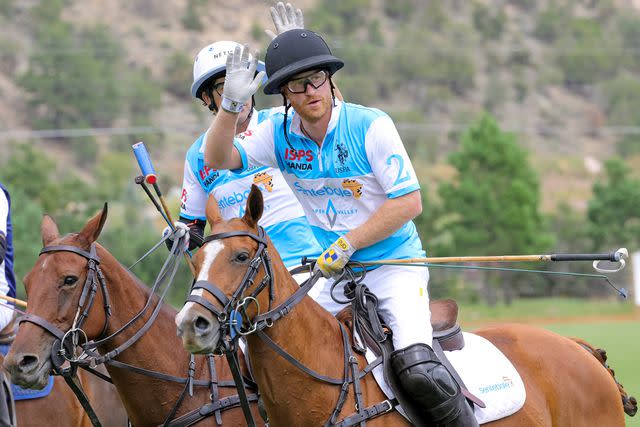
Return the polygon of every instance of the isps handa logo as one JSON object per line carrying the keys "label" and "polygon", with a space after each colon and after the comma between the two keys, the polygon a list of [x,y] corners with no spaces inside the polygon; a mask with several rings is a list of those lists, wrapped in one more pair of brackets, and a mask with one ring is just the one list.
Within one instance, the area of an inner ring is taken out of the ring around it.
{"label": "isps handa logo", "polygon": [[204,165],[199,171],[199,175],[200,179],[205,186],[211,185],[220,175],[218,170],[213,169],[206,165]]}
{"label": "isps handa logo", "polygon": [[314,159],[314,154],[312,150],[304,150],[300,149],[298,150],[287,148],[285,150],[285,154],[284,159],[289,169],[298,170],[313,170],[313,166],[312,163]]}
{"label": "isps handa logo", "polygon": [[259,186],[262,185],[268,192],[272,192],[273,188],[273,176],[265,172],[260,172],[262,173],[257,173],[253,178],[253,183]]}
{"label": "isps handa logo", "polygon": [[362,195],[363,184],[362,184],[356,180],[352,179],[344,179],[342,182],[342,187],[343,189],[351,191],[355,199],[359,199]]}

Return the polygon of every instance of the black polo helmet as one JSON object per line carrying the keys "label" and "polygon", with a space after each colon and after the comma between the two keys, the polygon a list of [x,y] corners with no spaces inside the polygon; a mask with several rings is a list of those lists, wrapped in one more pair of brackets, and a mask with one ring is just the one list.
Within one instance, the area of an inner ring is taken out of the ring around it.
{"label": "black polo helmet", "polygon": [[282,86],[296,74],[313,69],[327,69],[331,75],[344,66],[344,61],[332,55],[330,49],[326,43],[318,34],[306,29],[293,29],[280,34],[269,45],[266,53],[265,62],[268,81],[264,88],[264,94],[278,94]]}

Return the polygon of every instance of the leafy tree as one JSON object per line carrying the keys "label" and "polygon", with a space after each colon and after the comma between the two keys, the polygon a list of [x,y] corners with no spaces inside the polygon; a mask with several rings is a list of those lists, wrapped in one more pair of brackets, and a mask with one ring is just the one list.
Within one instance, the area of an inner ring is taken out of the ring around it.
{"label": "leafy tree", "polygon": [[569,34],[560,41],[556,59],[558,65],[564,74],[564,80],[566,85],[574,88],[582,85],[595,83],[602,80],[610,78],[616,74],[622,62],[622,58],[617,40],[607,36],[600,23],[591,19],[583,19],[575,18],[569,22]]}
{"label": "leafy tree", "polygon": [[[517,144],[515,136],[501,131],[492,115],[485,114],[462,135],[460,149],[450,155],[449,162],[457,171],[457,176],[453,182],[440,184],[438,191],[443,203],[443,211],[448,217],[448,228],[451,238],[451,251],[457,255],[484,254],[523,254],[545,250],[550,246],[552,240],[539,209],[540,200],[538,178],[528,163],[527,152]],[[496,280],[496,275],[487,274],[488,283]],[[493,287],[489,286],[486,291],[491,291]],[[490,297],[489,302],[496,302]]]}
{"label": "leafy tree", "polygon": [[557,6],[556,4],[553,4],[539,14],[534,31],[534,35],[539,39],[546,42],[552,42],[559,38],[565,31],[569,17],[569,12],[566,8]]}
{"label": "leafy tree", "polygon": [[618,24],[622,38],[622,46],[625,54],[624,57],[628,64],[634,67],[635,71],[640,71],[640,56],[639,52],[640,46],[640,18],[636,15],[626,15],[622,17],[621,16]]}
{"label": "leafy tree", "polygon": [[200,6],[202,5],[202,1],[198,0],[188,0],[187,3],[184,14],[182,18],[182,23],[185,29],[196,31],[200,31],[203,29],[203,25],[200,19]]}
{"label": "leafy tree", "polygon": [[316,7],[309,14],[311,24],[310,27],[320,32],[332,34],[352,34],[356,29],[361,28],[365,25],[370,7],[370,0],[321,0]]}
{"label": "leafy tree", "polygon": [[501,131],[493,117],[486,113],[462,135],[460,149],[450,155],[449,162],[458,172],[455,182],[441,184],[438,191],[444,204],[444,211],[450,214],[458,213],[458,220],[450,227],[453,237],[453,250],[462,255],[480,251],[497,253],[526,253],[532,250],[546,249],[551,241],[546,231],[544,221],[539,211],[540,200],[538,178],[528,162],[526,151],[518,145],[514,135]]}
{"label": "leafy tree", "polygon": [[[621,77],[607,82],[601,86],[604,103],[604,108],[610,124],[620,126],[640,126],[640,83],[636,78],[628,77]],[[620,155],[628,155],[640,153],[640,144],[638,140],[638,135],[631,134],[629,135],[622,135],[618,142],[618,151]]]}
{"label": "leafy tree", "polygon": [[630,168],[620,158],[612,158],[605,163],[606,176],[593,185],[593,196],[588,205],[587,215],[589,222],[588,232],[596,250],[602,250],[606,247],[614,249],[620,247],[631,247],[636,248],[640,247],[640,180],[630,178]]}
{"label": "leafy tree", "polygon": [[120,47],[110,36],[105,26],[98,26],[75,35],[71,26],[60,19],[62,1],[43,1],[33,12],[35,20],[37,49],[30,58],[28,70],[18,78],[18,82],[31,96],[28,105],[34,110],[31,115],[32,125],[38,128],[59,128],[109,125],[118,114],[121,108],[122,98],[116,78],[123,53]]}
{"label": "leafy tree", "polygon": [[495,14],[491,13],[490,8],[480,3],[474,4],[473,17],[473,23],[476,30],[482,35],[484,39],[491,40],[500,40],[506,24],[506,14],[502,8]]}

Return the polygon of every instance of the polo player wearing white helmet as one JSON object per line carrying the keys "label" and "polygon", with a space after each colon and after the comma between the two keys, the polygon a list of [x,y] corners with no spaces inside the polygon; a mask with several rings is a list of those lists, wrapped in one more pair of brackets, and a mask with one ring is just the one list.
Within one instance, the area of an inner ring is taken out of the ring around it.
{"label": "polo player wearing white helmet", "polygon": [[[412,219],[422,212],[422,204],[417,177],[392,119],[380,110],[335,100],[332,77],[345,63],[331,54],[328,44],[316,33],[303,29],[294,29],[278,35],[268,47],[265,59],[269,81],[264,88],[265,94],[281,94],[287,107],[284,113],[273,115],[238,139],[233,131],[243,104],[253,95],[252,90],[263,75],[254,76],[256,61],[251,59],[247,49],[238,48],[229,59],[221,109],[212,123],[207,136],[206,160],[214,166],[236,169],[264,166],[278,167],[304,208],[315,236],[325,250],[317,260],[316,266],[325,277],[334,277],[340,274],[350,259],[363,262],[381,259],[417,258],[426,255]],[[403,266],[382,266],[368,271],[365,281],[378,300],[379,314],[393,330],[392,338],[395,350],[390,357],[392,368],[404,392],[418,409],[414,419],[435,426],[477,426],[477,422],[459,386],[433,350],[429,306],[427,270]],[[317,301],[332,313],[338,309],[324,289]],[[302,152],[309,153],[303,158],[292,157],[288,154]]]}
{"label": "polo player wearing white helmet", "polygon": [[[253,183],[262,190],[265,203],[265,212],[260,222],[276,247],[287,267],[299,265],[302,257],[316,258],[322,251],[314,236],[304,215],[304,211],[284,180],[279,169],[267,167],[254,168],[237,173],[226,170],[214,170],[204,162],[206,131],[192,145],[186,154],[181,201],[180,220],[188,224],[193,233],[202,236],[206,220],[207,198],[209,209],[217,209],[224,220],[242,216],[246,200]],[[191,95],[200,100],[214,113],[218,113],[223,94],[226,71],[227,56],[232,55],[236,47],[242,47],[239,43],[231,41],[219,41],[203,48],[195,58]],[[282,108],[256,111],[253,96],[241,108],[235,133],[240,133],[252,128],[275,112],[280,112]],[[293,28],[303,27],[302,11],[293,11],[293,6],[280,3],[271,12],[278,34]],[[258,60],[257,71],[264,70],[264,63]],[[194,241],[199,239],[190,239],[192,249],[196,246]]]}

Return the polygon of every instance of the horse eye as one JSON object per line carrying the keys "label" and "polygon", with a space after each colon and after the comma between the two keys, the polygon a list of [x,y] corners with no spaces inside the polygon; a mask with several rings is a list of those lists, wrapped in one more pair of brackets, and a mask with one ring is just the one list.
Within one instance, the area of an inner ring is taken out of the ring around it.
{"label": "horse eye", "polygon": [[79,277],[75,276],[69,275],[71,276],[65,276],[63,284],[66,286],[69,286],[74,284],[77,282],[78,278]]}
{"label": "horse eye", "polygon": [[236,255],[235,260],[237,262],[244,263],[248,261],[249,259],[249,254],[246,252],[241,252]]}

